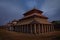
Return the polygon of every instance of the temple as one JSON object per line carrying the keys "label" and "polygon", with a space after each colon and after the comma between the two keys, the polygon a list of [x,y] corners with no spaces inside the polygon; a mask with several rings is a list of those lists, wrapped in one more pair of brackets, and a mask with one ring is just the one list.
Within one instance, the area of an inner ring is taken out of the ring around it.
{"label": "temple", "polygon": [[8,28],[7,29],[11,31],[13,31],[25,33],[30,33],[35,34],[46,33],[54,31],[54,27],[52,23],[48,22],[48,17],[46,17],[42,15],[43,11],[37,9],[33,9],[23,14],[25,16],[21,19],[17,20],[13,20],[12,23],[8,23]]}

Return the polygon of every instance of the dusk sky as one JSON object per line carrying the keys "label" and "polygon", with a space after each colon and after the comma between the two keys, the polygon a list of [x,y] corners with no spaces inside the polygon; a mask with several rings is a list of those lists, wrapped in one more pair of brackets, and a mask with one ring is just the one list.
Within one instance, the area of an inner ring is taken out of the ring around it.
{"label": "dusk sky", "polygon": [[60,0],[0,0],[0,25],[6,24],[6,23],[15,19],[17,19],[17,20],[22,18],[24,13],[34,8],[35,6],[35,8],[43,11],[44,12],[43,15],[47,16],[49,19],[49,21],[58,20],[60,20]]}

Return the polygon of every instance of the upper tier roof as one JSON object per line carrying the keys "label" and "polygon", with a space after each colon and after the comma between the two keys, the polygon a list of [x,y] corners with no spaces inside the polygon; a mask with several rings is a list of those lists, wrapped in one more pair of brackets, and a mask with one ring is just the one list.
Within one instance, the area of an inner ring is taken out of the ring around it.
{"label": "upper tier roof", "polygon": [[42,11],[34,8],[34,9],[31,10],[23,14],[24,15],[30,14],[33,13],[41,13],[39,14],[44,13]]}

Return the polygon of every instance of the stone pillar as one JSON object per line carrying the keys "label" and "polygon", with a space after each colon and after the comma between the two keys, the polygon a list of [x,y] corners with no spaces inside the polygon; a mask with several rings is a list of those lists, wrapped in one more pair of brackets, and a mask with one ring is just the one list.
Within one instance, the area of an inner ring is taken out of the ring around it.
{"label": "stone pillar", "polygon": [[40,24],[38,24],[39,33],[40,35]]}
{"label": "stone pillar", "polygon": [[51,27],[51,33],[53,31],[52,28],[52,24]]}
{"label": "stone pillar", "polygon": [[32,34],[32,24],[30,24],[31,32]]}
{"label": "stone pillar", "polygon": [[50,33],[50,27],[48,23],[48,25],[49,29],[48,29]]}
{"label": "stone pillar", "polygon": [[20,25],[21,30],[19,31],[22,32],[22,26]]}
{"label": "stone pillar", "polygon": [[19,24],[19,32],[21,32],[21,26]]}
{"label": "stone pillar", "polygon": [[27,32],[27,24],[26,26],[26,34]]}
{"label": "stone pillar", "polygon": [[50,32],[50,27],[48,23],[48,32]]}
{"label": "stone pillar", "polygon": [[22,33],[23,31],[23,25],[21,25],[22,27]]}
{"label": "stone pillar", "polygon": [[52,25],[53,33],[54,31],[54,25]]}
{"label": "stone pillar", "polygon": [[45,24],[43,24],[43,33],[45,33]]}
{"label": "stone pillar", "polygon": [[47,34],[49,32],[49,28],[47,23]]}
{"label": "stone pillar", "polygon": [[13,26],[13,30],[11,31],[15,31],[15,26]]}
{"label": "stone pillar", "polygon": [[47,31],[46,25],[45,24],[45,34]]}
{"label": "stone pillar", "polygon": [[32,33],[34,34],[35,33],[34,24],[32,24]]}
{"label": "stone pillar", "polygon": [[28,32],[28,23],[27,25],[27,34]]}
{"label": "stone pillar", "polygon": [[45,34],[46,32],[46,23],[45,25]]}
{"label": "stone pillar", "polygon": [[51,23],[50,25],[50,33],[51,31]]}
{"label": "stone pillar", "polygon": [[45,34],[47,31],[47,27],[45,23]]}
{"label": "stone pillar", "polygon": [[23,24],[23,33],[25,30],[25,28]]}
{"label": "stone pillar", "polygon": [[47,34],[49,31],[49,27],[47,23]]}
{"label": "stone pillar", "polygon": [[21,27],[21,33],[22,31],[22,25]]}
{"label": "stone pillar", "polygon": [[24,34],[25,32],[25,24],[24,26]]}
{"label": "stone pillar", "polygon": [[43,25],[42,23],[42,34],[44,32]]}
{"label": "stone pillar", "polygon": [[52,30],[54,33],[54,25],[52,25]]}
{"label": "stone pillar", "polygon": [[46,29],[47,27],[46,31],[48,34],[48,25],[46,25]]}
{"label": "stone pillar", "polygon": [[43,31],[45,34],[45,24],[43,24]]}
{"label": "stone pillar", "polygon": [[25,26],[25,34],[26,32],[26,24]]}
{"label": "stone pillar", "polygon": [[46,32],[46,23],[45,25],[45,34]]}
{"label": "stone pillar", "polygon": [[40,33],[42,33],[42,24],[40,24]]}
{"label": "stone pillar", "polygon": [[49,33],[51,29],[51,28],[49,23]]}
{"label": "stone pillar", "polygon": [[22,33],[23,31],[23,24],[22,26]]}
{"label": "stone pillar", "polygon": [[34,32],[36,35],[36,24],[34,24]]}

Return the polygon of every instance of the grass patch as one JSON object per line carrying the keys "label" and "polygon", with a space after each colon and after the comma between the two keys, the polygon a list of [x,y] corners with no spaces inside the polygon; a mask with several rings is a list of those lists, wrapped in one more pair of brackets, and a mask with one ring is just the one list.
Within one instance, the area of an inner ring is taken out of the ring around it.
{"label": "grass patch", "polygon": [[[59,31],[56,31],[56,32],[52,32],[48,34],[44,34],[43,35],[41,34],[40,36],[39,35],[35,35],[35,34],[26,34],[26,33],[11,32],[11,31],[7,31],[8,30],[0,29],[0,40],[52,40],[52,39],[59,38],[60,37],[60,32]],[[51,38],[53,38],[51,39]]]}

